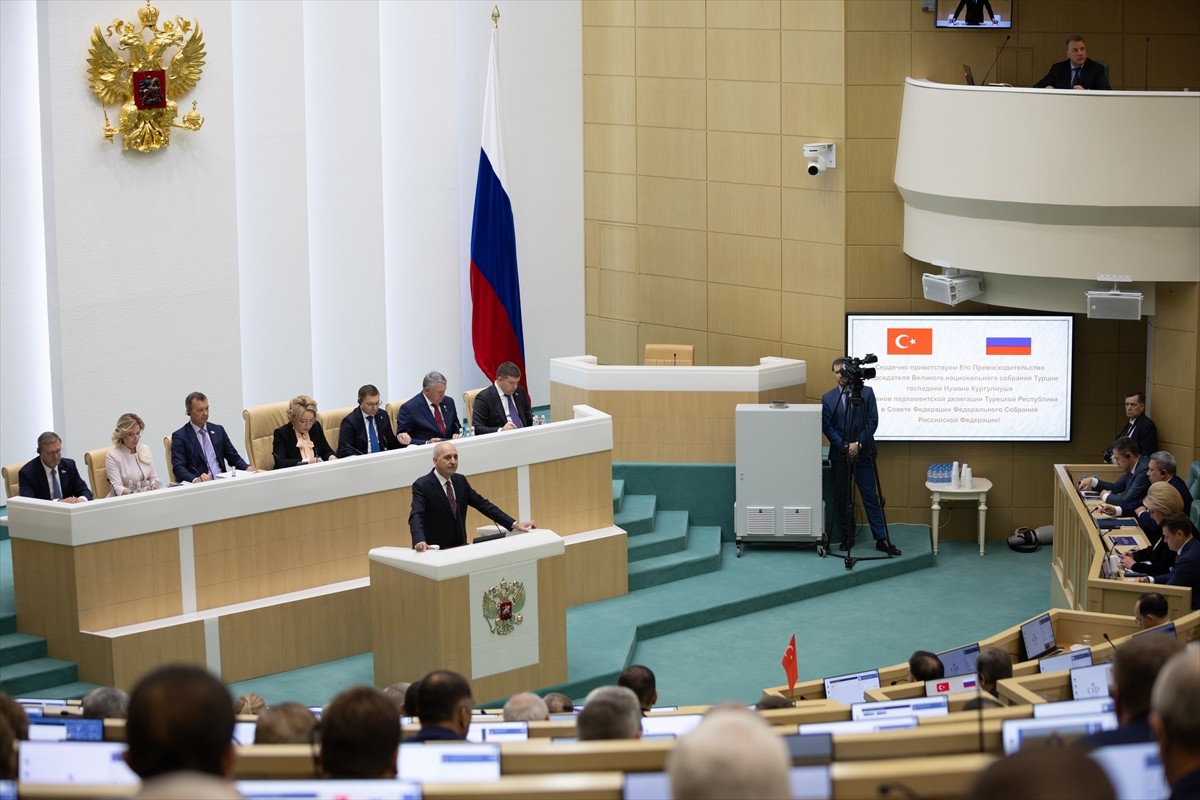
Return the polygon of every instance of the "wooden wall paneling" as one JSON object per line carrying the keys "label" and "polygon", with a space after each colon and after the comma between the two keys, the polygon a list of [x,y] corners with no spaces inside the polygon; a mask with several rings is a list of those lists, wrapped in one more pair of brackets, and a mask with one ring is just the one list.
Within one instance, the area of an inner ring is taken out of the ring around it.
{"label": "wooden wall paneling", "polygon": [[705,125],[705,80],[695,79],[639,77],[636,81],[636,124],[643,126],[668,127],[703,129]]}
{"label": "wooden wall paneling", "polygon": [[[639,275],[639,320],[664,325],[702,330],[707,329],[707,283],[645,275]],[[633,363],[640,363],[640,358]]]}
{"label": "wooden wall paneling", "polygon": [[610,453],[606,452],[530,465],[530,491],[533,516],[541,527],[553,530],[563,536],[612,526],[612,461]]}
{"label": "wooden wall paneling", "polygon": [[844,341],[844,316],[841,304],[832,299],[812,295],[784,292],[782,296],[782,341],[800,344],[807,344],[841,351]]}
{"label": "wooden wall paneling", "polygon": [[582,7],[582,21],[584,26],[631,26],[635,24],[635,5],[634,0],[583,0]]}
{"label": "wooden wall paneling", "polygon": [[568,589],[567,558],[565,554],[539,559],[537,565],[539,624],[539,679],[535,685],[544,686],[566,681],[568,675],[566,611],[568,604]]}
{"label": "wooden wall paneling", "polygon": [[52,641],[77,634],[79,630],[79,617],[76,581],[76,562],[71,547],[15,538],[10,540],[13,563],[21,565],[21,569],[13,572],[15,610],[21,632],[44,637]]}
{"label": "wooden wall paneling", "polygon": [[624,223],[633,223],[637,221],[637,189],[634,175],[586,172],[584,184],[585,194],[584,200],[585,215],[590,219]]}
{"label": "wooden wall paneling", "polygon": [[584,26],[582,34],[583,73],[590,75],[634,75],[635,57],[634,27],[598,27]]}
{"label": "wooden wall paneling", "polygon": [[706,136],[703,130],[676,128],[643,127],[638,127],[636,137],[638,172],[643,175],[660,177],[702,180],[706,179]]}
{"label": "wooden wall paneling", "polygon": [[805,30],[786,30],[781,33],[781,79],[785,82],[792,83],[841,85],[845,83],[845,35],[839,31]]}
{"label": "wooden wall paneling", "polygon": [[590,267],[585,267],[585,315],[594,316],[598,316],[600,312],[600,298],[599,269]]}
{"label": "wooden wall paneling", "polygon": [[772,82],[726,81],[709,80],[706,87],[707,107],[707,125],[710,130],[716,130],[776,134],[780,133],[780,84]]}
{"label": "wooden wall paneling", "polygon": [[[864,30],[879,31],[908,31],[911,23],[910,10],[912,3],[907,0],[845,0],[845,24],[847,30],[858,31]],[[933,14],[927,14],[928,18]]]}
{"label": "wooden wall paneling", "polygon": [[843,139],[845,135],[845,88],[840,84],[784,83],[781,87],[781,129],[783,134],[802,135],[813,135],[823,141],[830,139]]}
{"label": "wooden wall paneling", "polygon": [[778,82],[780,78],[780,32],[776,30],[723,30],[710,28],[707,32],[707,75],[709,79],[725,80]]}
{"label": "wooden wall paneling", "polygon": [[692,27],[701,28],[705,27],[706,11],[704,0],[636,0],[636,25],[647,27]]}
{"label": "wooden wall paneling", "polygon": [[614,270],[632,273],[637,272],[637,227],[608,224],[601,224],[598,229],[600,244],[600,267],[604,270]]}
{"label": "wooden wall paneling", "polygon": [[910,70],[911,54],[911,37],[909,33],[889,32],[863,32],[847,30],[845,39],[846,83],[862,85],[902,85]]}
{"label": "wooden wall paneling", "polygon": [[182,604],[178,531],[163,531],[76,547],[74,551],[79,630],[99,630],[182,613]]}
{"label": "wooden wall paneling", "polygon": [[911,284],[909,277],[910,259],[900,248],[891,246],[848,245],[846,249],[846,294],[848,298],[906,298]]}
{"label": "wooden wall paneling", "polygon": [[636,86],[634,78],[622,76],[601,76],[585,74],[583,79],[584,85],[584,122],[623,125],[633,125],[637,122],[636,107]]}
{"label": "wooden wall paneling", "polygon": [[778,238],[780,234],[780,216],[781,210],[780,189],[775,186],[755,186],[744,184],[717,183],[710,180],[707,185],[708,230],[718,232]]}
{"label": "wooden wall paneling", "polygon": [[845,173],[847,190],[853,191],[894,192],[894,180],[897,140],[891,139],[851,139],[846,142],[842,151],[846,161]]}
{"label": "wooden wall paneling", "polygon": [[710,30],[716,28],[764,29],[770,31],[777,31],[780,26],[780,0],[707,0],[707,26]]}
{"label": "wooden wall paneling", "polygon": [[[495,505],[515,518],[518,513],[517,472],[516,468],[477,474],[471,473],[469,460],[465,461],[460,457],[460,472],[467,476],[474,490],[488,499]],[[493,526],[494,522],[473,508],[469,508],[466,527],[468,541],[474,539],[476,528],[484,526]]]}
{"label": "wooden wall paneling", "polygon": [[823,191],[812,189],[784,188],[781,193],[782,205],[782,236],[786,239],[841,245],[845,243],[846,213],[846,196],[843,192]]}
{"label": "wooden wall paneling", "polygon": [[780,341],[776,340],[762,340],[710,332],[707,337],[711,364],[731,366],[751,366],[759,363],[760,358],[764,356],[782,356]]}
{"label": "wooden wall paneling", "polygon": [[758,237],[719,233],[709,233],[708,238],[710,255],[707,276],[710,283],[739,285],[779,291],[781,285],[781,240],[774,237]]}
{"label": "wooden wall paneling", "polygon": [[707,273],[707,244],[706,235],[703,231],[644,225],[640,225],[638,239],[638,271],[643,274],[699,280],[705,280]]}
{"label": "wooden wall paneling", "polygon": [[[1200,7],[1189,0],[1155,0],[1155,2],[1131,2],[1127,0],[1122,7],[1124,13],[1123,28],[1128,31],[1155,34],[1181,34],[1200,35]],[[1112,28],[1117,31],[1122,28]]]}
{"label": "wooden wall paneling", "polygon": [[781,28],[785,30],[820,31],[840,31],[844,29],[844,0],[780,0]]}
{"label": "wooden wall paneling", "polygon": [[780,137],[776,135],[710,131],[707,136],[707,176],[710,181],[773,186],[779,186],[781,173]]}
{"label": "wooden wall paneling", "polygon": [[[1188,390],[1195,390],[1197,386],[1197,344],[1195,332],[1175,330],[1168,328],[1156,328],[1153,345],[1153,355],[1152,362],[1155,366],[1155,372],[1162,384]],[[1140,383],[1132,383],[1131,386],[1140,386]]]}
{"label": "wooden wall paneling", "polygon": [[839,245],[814,242],[806,242],[783,239],[781,248],[782,268],[781,288],[786,291],[842,298],[845,292],[845,248]]}
{"label": "wooden wall paneling", "polygon": [[290,603],[222,616],[218,625],[221,651],[221,677],[225,682],[239,681],[370,652],[372,648],[370,587],[361,588],[314,597]]}
{"label": "wooden wall paneling", "polygon": [[[116,637],[111,640],[111,649],[113,685],[126,691],[131,691],[139,679],[151,670],[168,663],[183,663],[201,667],[206,667],[204,627],[200,621]],[[222,676],[225,681],[232,679]]]}
{"label": "wooden wall paneling", "polygon": [[845,143],[834,138],[831,143],[836,145],[838,153],[837,167],[814,176],[808,174],[808,159],[803,152],[804,144],[820,141],[828,141],[830,137],[822,137],[815,134],[802,134],[798,136],[783,136],[781,144],[782,170],[782,186],[811,190],[817,190],[844,194],[847,174],[845,156]]}
{"label": "wooden wall paneling", "polygon": [[636,33],[637,75],[662,78],[705,78],[705,33],[703,29],[674,28],[669,27],[657,28],[637,27]]}
{"label": "wooden wall paneling", "polygon": [[706,209],[705,186],[704,181],[696,181],[638,176],[637,181],[637,221],[643,224],[704,230]]}
{"label": "wooden wall paneling", "polygon": [[571,607],[628,593],[627,550],[627,536],[622,534],[567,543],[565,549],[567,581],[567,606]]}
{"label": "wooden wall paneling", "polygon": [[637,324],[605,319],[589,315],[585,323],[588,351],[603,364],[629,364],[640,363],[640,357],[637,352]]}
{"label": "wooden wall paneling", "polygon": [[704,366],[709,364],[707,345],[707,334],[703,331],[644,323],[640,323],[638,334],[639,338],[638,343],[639,352],[644,353],[644,349],[647,344],[667,343],[688,344],[692,345],[694,349],[693,362],[694,366]]}
{"label": "wooden wall paneling", "polygon": [[780,293],[774,290],[719,284],[709,284],[709,332],[729,334],[777,342],[781,337],[781,310]]}
{"label": "wooden wall paneling", "polygon": [[829,366],[834,359],[844,354],[844,346],[833,349],[784,342],[782,346],[782,357],[804,360],[808,366],[808,379],[806,383],[806,394],[808,402],[818,402],[825,391],[834,385]]}
{"label": "wooden wall paneling", "polygon": [[631,174],[636,172],[637,158],[636,127],[628,125],[590,124],[584,124],[584,169],[589,172],[605,172]]}
{"label": "wooden wall paneling", "polygon": [[846,137],[851,138],[898,138],[903,89],[902,85],[884,85],[882,86],[846,86],[845,93],[846,125]]}
{"label": "wooden wall paneling", "polygon": [[847,192],[846,197],[846,243],[850,244],[903,246],[903,202],[898,193],[893,192]]}
{"label": "wooden wall paneling", "polygon": [[638,279],[637,274],[607,270],[599,270],[600,303],[600,315],[606,318],[624,320],[637,322],[637,293]]}
{"label": "wooden wall paneling", "polygon": [[562,421],[574,418],[573,405],[589,404],[588,394],[587,390],[553,381],[550,384],[551,410],[551,421]]}

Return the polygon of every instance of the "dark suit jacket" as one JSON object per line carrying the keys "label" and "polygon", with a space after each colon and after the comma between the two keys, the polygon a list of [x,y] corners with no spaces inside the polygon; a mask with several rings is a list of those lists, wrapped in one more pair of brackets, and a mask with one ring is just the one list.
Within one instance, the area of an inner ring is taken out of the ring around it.
{"label": "dark suit jacket", "polygon": [[[1150,418],[1143,414],[1124,426],[1115,436],[1114,440],[1124,437],[1132,438],[1137,444],[1140,455],[1149,456],[1159,450],[1156,424]],[[1104,450],[1103,459],[1104,463],[1113,463],[1111,447]]]}
{"label": "dark suit jacket", "polygon": [[1174,564],[1167,576],[1160,576],[1152,579],[1154,583],[1188,587],[1192,588],[1191,605],[1192,611],[1200,609],[1200,543],[1194,535],[1184,545],[1178,553]]}
{"label": "dark suit jacket", "polygon": [[[23,465],[19,472],[19,496],[51,501],[50,487],[41,458],[37,457]],[[84,497],[92,501],[93,495],[80,475],[73,460],[63,457],[58,464],[59,481],[63,497]]]}
{"label": "dark suit jacket", "polygon": [[516,521],[471,488],[465,476],[456,473],[451,479],[454,489],[458,514],[453,515],[440,478],[435,470],[417,479],[412,486],[412,503],[409,522],[413,545],[422,542],[445,549],[467,544],[466,527],[467,507],[472,506],[507,530],[511,530]]}
{"label": "dark suit jacket", "polygon": [[[293,426],[290,422],[274,430],[273,445],[273,454],[276,469],[295,466],[303,463],[297,443],[297,436]],[[313,442],[315,455],[322,460],[327,460],[329,456],[334,454],[325,437],[318,419],[309,431],[309,435]]]}
{"label": "dark suit jacket", "polygon": [[[496,432],[509,422],[504,402],[494,383],[481,391],[475,398],[472,422],[476,435]],[[519,415],[525,427],[533,425],[528,394],[524,388],[518,385],[514,393],[514,401]]]}
{"label": "dark suit jacket", "polygon": [[[172,466],[176,480],[180,482],[192,482],[200,475],[209,471],[198,436],[193,430],[190,422],[173,432],[171,440],[171,452]],[[210,422],[206,425],[216,458],[220,467],[231,465],[237,469],[247,470],[249,465],[245,462],[230,441],[223,427]]]}
{"label": "dark suit jacket", "polygon": [[[1051,66],[1046,76],[1034,84],[1034,88],[1041,88],[1052,87],[1058,89],[1072,89],[1071,78],[1072,67],[1069,60],[1064,60]],[[1097,62],[1087,59],[1084,64],[1080,76],[1080,83],[1086,90],[1110,90],[1111,86],[1103,66]]]}
{"label": "dark suit jacket", "polygon": [[990,5],[989,0],[960,0],[954,13],[956,19],[965,6],[967,13],[965,19],[966,23],[972,25],[978,25],[982,24],[984,20],[983,12],[985,7],[989,18],[994,19],[995,15]]}
{"label": "dark suit jacket", "polygon": [[398,413],[396,431],[408,433],[412,438],[412,444],[417,445],[426,444],[431,438],[448,439],[463,429],[457,415],[454,399],[447,395],[440,405],[447,432],[443,435],[436,422],[423,392],[420,392],[402,405]]}
{"label": "dark suit jacket", "polygon": [[[840,402],[842,388],[838,386],[825,393],[822,398],[822,431],[830,445],[830,460],[840,459],[845,446],[852,442],[859,442],[861,452],[873,457],[877,450],[874,439],[874,434],[878,426],[878,409],[876,399],[871,387],[864,387],[862,392],[863,406],[854,410],[853,427],[846,438],[846,422],[845,413]],[[850,399],[848,394],[845,402],[849,406]]]}
{"label": "dark suit jacket", "polygon": [[1141,455],[1132,470],[1123,474],[1116,482],[1110,482],[1101,480],[1097,481],[1096,490],[1107,490],[1111,493],[1104,502],[1121,507],[1121,516],[1130,516],[1146,496],[1150,483],[1147,471],[1149,460],[1147,455]]}
{"label": "dark suit jacket", "polygon": [[[338,458],[369,453],[369,443],[363,414],[359,408],[356,408],[341,421],[339,436],[339,446],[337,453]],[[385,410],[379,408],[373,417],[381,451],[400,449],[404,447],[393,432],[390,421]]]}

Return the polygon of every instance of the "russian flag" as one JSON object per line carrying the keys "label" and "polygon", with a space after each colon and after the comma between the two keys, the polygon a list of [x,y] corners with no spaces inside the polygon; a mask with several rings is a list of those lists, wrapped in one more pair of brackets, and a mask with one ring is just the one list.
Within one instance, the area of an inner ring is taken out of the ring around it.
{"label": "russian flag", "polygon": [[497,366],[506,361],[512,361],[522,370],[521,384],[526,384],[522,320],[513,213],[507,189],[508,184],[502,146],[498,67],[498,29],[492,29],[483,118],[483,130],[472,229],[470,283],[472,302],[472,341],[476,363],[489,379],[495,380]]}
{"label": "russian flag", "polygon": [[1003,337],[987,336],[985,344],[985,355],[1032,355],[1032,342],[1031,337],[1015,337],[1009,336]]}

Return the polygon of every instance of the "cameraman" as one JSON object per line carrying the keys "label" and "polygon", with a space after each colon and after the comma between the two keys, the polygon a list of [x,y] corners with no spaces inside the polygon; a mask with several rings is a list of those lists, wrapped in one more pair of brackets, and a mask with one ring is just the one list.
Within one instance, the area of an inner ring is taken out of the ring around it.
{"label": "cameraman", "polygon": [[838,549],[846,551],[852,547],[856,529],[848,503],[850,492],[848,473],[852,470],[875,542],[876,549],[891,556],[901,556],[901,551],[890,543],[877,489],[874,462],[876,451],[874,434],[878,426],[878,407],[871,387],[861,387],[862,405],[853,411],[852,427],[847,428],[847,415],[850,409],[852,372],[861,377],[860,369],[849,357],[838,357],[831,366],[839,384],[822,396],[822,430],[830,445],[829,455],[835,483],[835,504],[843,539]]}

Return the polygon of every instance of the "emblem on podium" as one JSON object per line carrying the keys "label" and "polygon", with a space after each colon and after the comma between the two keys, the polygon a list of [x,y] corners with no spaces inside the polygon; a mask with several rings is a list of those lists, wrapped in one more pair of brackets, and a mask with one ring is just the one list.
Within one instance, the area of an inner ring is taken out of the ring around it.
{"label": "emblem on podium", "polygon": [[523,582],[502,579],[499,584],[491,587],[484,592],[482,600],[482,612],[492,634],[507,635],[523,622],[522,611],[526,601],[526,590]]}

